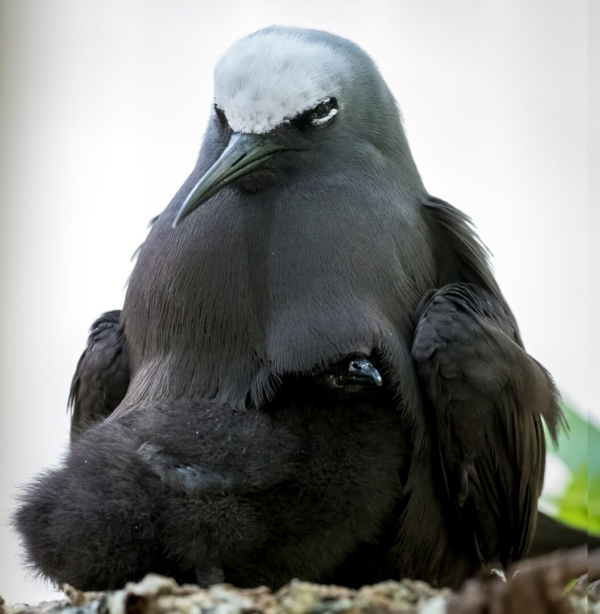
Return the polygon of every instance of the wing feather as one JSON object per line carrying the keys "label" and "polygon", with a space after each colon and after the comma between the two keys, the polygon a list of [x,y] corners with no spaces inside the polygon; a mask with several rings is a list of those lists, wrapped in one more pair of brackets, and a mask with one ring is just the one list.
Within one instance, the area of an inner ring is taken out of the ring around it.
{"label": "wing feather", "polygon": [[125,335],[120,323],[120,310],[115,310],[103,314],[95,321],[90,330],[87,346],[79,360],[71,385],[68,406],[71,410],[71,440],[75,439],[89,426],[109,416],[120,403],[126,394],[129,383],[129,365],[125,343]]}
{"label": "wing feather", "polygon": [[415,331],[413,354],[426,395],[427,409],[435,426],[439,458],[447,495],[453,506],[460,525],[472,541],[482,563],[500,562],[507,565],[525,555],[533,536],[538,498],[543,484],[545,449],[542,416],[546,418],[553,431],[560,415],[555,388],[548,373],[522,348],[514,319],[502,301],[494,293],[473,284],[457,283],[447,285],[433,294],[423,309]]}

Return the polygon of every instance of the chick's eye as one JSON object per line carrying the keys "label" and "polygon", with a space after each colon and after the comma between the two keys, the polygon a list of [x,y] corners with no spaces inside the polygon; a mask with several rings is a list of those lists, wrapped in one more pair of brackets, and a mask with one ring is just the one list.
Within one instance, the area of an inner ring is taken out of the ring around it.
{"label": "chick's eye", "polygon": [[312,125],[316,127],[323,127],[333,120],[338,111],[338,106],[336,98],[332,97],[322,102],[313,109],[310,112],[309,120]]}

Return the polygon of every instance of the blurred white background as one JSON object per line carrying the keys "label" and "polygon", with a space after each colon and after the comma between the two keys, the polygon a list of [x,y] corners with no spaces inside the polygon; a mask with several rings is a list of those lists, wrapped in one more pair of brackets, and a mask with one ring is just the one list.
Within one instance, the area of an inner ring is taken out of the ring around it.
{"label": "blurred white background", "polygon": [[17,487],[59,460],[68,440],[67,397],[71,378],[92,322],[103,311],[121,307],[133,252],[144,239],[148,220],[163,209],[193,166],[207,120],[212,94],[212,69],[219,56],[237,38],[272,23],[325,29],[354,40],[372,55],[400,103],[413,152],[428,190],[469,213],[492,252],[499,282],[518,319],[528,351],[552,372],[563,394],[582,410],[600,406],[598,389],[593,380],[592,349],[592,280],[598,282],[591,249],[593,216],[588,206],[588,30],[600,25],[585,0],[438,0],[340,1],[222,0],[1,0],[0,9],[1,87],[0,144],[0,247],[1,251],[0,360],[0,594],[8,601],[36,602],[53,594],[47,583],[27,581],[17,543],[7,524]]}

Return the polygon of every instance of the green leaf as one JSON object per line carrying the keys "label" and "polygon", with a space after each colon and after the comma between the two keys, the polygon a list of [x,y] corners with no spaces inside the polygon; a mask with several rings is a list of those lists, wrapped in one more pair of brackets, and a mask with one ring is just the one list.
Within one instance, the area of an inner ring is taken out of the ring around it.
{"label": "green leaf", "polygon": [[[586,528],[591,532],[600,533],[600,429],[586,420],[577,412],[565,403],[560,402],[569,428],[561,430],[558,437],[558,449],[556,453],[572,472],[571,480],[562,496],[554,499],[557,509],[557,517],[562,521],[582,528]],[[546,430],[548,447],[550,450],[554,447]]]}

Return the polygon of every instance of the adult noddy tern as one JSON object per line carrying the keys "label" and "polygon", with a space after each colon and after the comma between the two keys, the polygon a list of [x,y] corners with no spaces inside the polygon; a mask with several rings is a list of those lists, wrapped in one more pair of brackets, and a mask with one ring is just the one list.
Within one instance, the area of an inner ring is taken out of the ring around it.
{"label": "adult noddy tern", "polygon": [[[505,566],[525,555],[532,539],[544,473],[545,448],[542,418],[554,437],[562,416],[549,374],[524,350],[515,320],[494,279],[485,250],[464,213],[426,192],[412,157],[393,96],[370,57],[354,43],[326,32],[272,26],[236,42],[216,65],[214,107],[194,172],[155,222],[140,252],[113,335],[92,342],[73,382],[74,441],[62,467],[40,478],[26,492],[16,518],[31,564],[49,578],[87,588],[115,587],[155,570],[207,584],[224,579],[248,586],[263,582],[275,587],[292,577],[353,585],[407,576],[454,587],[485,566]],[[103,406],[85,400],[89,386],[114,393]],[[87,431],[85,416],[109,417]],[[103,359],[92,361],[93,348],[110,346]],[[112,354],[126,359],[110,372]],[[110,340],[119,340],[126,353],[119,354]]]}

